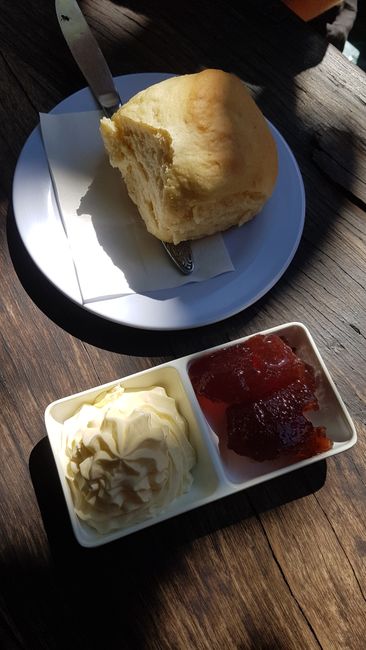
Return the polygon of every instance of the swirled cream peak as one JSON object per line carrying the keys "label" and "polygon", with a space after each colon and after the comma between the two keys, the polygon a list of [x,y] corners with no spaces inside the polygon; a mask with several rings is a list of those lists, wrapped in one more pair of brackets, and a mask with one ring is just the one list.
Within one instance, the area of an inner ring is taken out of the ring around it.
{"label": "swirled cream peak", "polygon": [[187,423],[178,411],[174,399],[168,396],[164,388],[154,387],[147,389],[126,389],[118,385],[99,396],[93,404],[83,404],[77,413],[65,421],[63,429],[63,444],[66,476],[69,483],[77,516],[102,534],[129,524],[136,523],[162,511],[177,497],[190,489],[193,480],[190,471],[195,462],[195,454],[187,436]]}

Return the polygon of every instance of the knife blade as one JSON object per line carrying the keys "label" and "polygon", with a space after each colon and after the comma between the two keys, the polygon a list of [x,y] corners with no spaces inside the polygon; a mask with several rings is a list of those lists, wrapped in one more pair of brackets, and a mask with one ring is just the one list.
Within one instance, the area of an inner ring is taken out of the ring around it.
{"label": "knife blade", "polygon": [[[102,52],[76,0],[55,0],[56,13],[62,33],[79,68],[83,74],[95,98],[107,117],[111,117],[116,110],[121,106],[122,102],[119,94],[115,86],[111,72]],[[176,245],[161,241],[170,258],[183,274],[187,275],[193,272],[194,264],[190,243],[186,242]]]}

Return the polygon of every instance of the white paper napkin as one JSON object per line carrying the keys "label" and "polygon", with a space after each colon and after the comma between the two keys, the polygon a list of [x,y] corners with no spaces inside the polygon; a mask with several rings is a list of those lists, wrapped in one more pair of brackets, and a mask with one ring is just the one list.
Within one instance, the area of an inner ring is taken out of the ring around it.
{"label": "white paper napkin", "polygon": [[195,271],[189,276],[184,276],[175,268],[158,240],[147,232],[135,206],[129,198],[119,171],[110,166],[99,131],[100,112],[89,112],[66,114],[41,114],[40,119],[42,135],[60,213],[69,242],[81,292],[84,303],[136,293],[142,293],[177,287],[190,282],[202,281],[234,269],[221,234],[193,242],[192,248],[195,261]]}

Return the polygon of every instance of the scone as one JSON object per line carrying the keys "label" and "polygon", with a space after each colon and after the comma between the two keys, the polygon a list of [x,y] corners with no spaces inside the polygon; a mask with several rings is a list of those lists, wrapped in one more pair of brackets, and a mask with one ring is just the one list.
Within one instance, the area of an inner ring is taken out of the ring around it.
{"label": "scone", "polygon": [[159,239],[176,244],[184,240],[200,238],[246,222],[258,213],[273,191],[278,170],[276,144],[264,117],[241,80],[233,75],[216,69],[208,69],[199,73],[169,78],[138,93],[115,113],[111,119],[103,118],[101,122],[101,134],[112,165],[121,171],[130,197],[136,205],[146,225],[147,230]]}

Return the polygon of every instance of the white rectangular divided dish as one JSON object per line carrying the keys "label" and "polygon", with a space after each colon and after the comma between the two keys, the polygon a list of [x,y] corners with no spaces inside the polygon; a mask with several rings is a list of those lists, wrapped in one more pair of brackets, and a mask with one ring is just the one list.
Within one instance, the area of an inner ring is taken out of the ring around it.
{"label": "white rectangular divided dish", "polygon": [[[307,415],[315,425],[322,424],[327,428],[327,435],[334,443],[330,450],[295,463],[290,463],[283,460],[256,462],[228,450],[220,451],[217,437],[208,424],[196,398],[188,373],[188,366],[191,361],[210,352],[234,345],[247,339],[246,337],[190,355],[56,401],[50,404],[45,411],[45,423],[74,533],[79,543],[86,547],[99,546],[210,502],[346,450],[356,443],[356,432],[353,423],[307,328],[302,323],[288,323],[259,333],[264,334],[274,333],[285,337],[291,347],[295,347],[298,356],[313,367],[317,378],[319,411]],[[92,403],[99,394],[118,384],[130,388],[146,388],[156,385],[163,386],[169,395],[175,399],[178,409],[188,422],[191,442],[196,451],[197,461],[192,473],[194,478],[191,490],[177,499],[161,514],[151,517],[140,523],[101,535],[79,519],[75,513],[68,483],[64,475],[61,459],[61,433],[64,421],[72,415],[85,402]]]}

